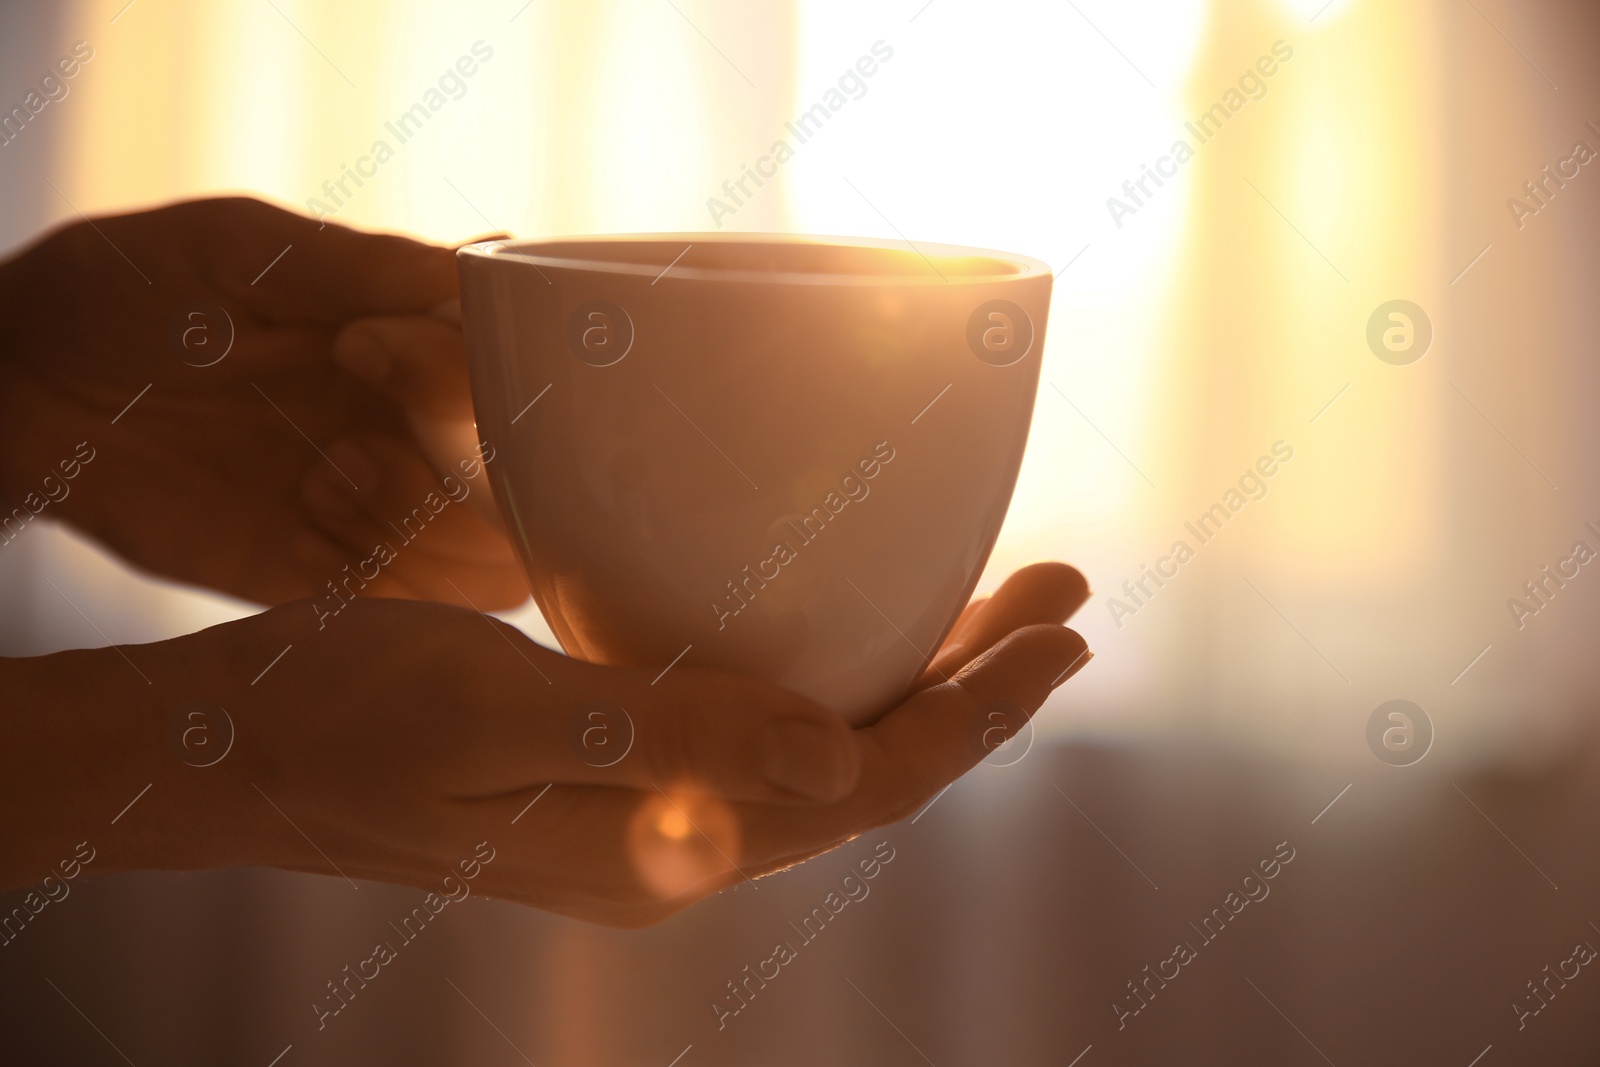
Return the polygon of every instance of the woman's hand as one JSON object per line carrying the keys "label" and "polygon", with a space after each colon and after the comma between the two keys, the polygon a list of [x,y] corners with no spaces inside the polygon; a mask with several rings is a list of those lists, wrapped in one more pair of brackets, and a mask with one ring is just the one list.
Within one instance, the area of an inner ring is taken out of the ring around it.
{"label": "woman's hand", "polygon": [[[502,534],[462,501],[466,492],[489,493],[487,478],[457,476],[455,496],[447,495],[412,434],[418,418],[470,418],[461,331],[448,312],[457,291],[453,251],[400,237],[365,234],[246,199],[212,199],[70,225],[0,268],[0,505],[8,516],[34,493],[28,512],[65,519],[140,568],[265,604],[322,595],[384,543],[407,545],[365,590],[370,596],[438,598],[498,611],[527,597],[522,569]],[[66,483],[57,469],[83,442],[94,456]]]}
{"label": "woman's hand", "polygon": [[1048,562],[1018,571],[994,597],[971,608],[912,695],[872,726],[850,730],[830,710],[758,680],[681,666],[664,674],[585,664],[540,647],[500,621],[451,606],[360,598],[319,629],[311,607],[296,603],[173,641],[123,650],[154,685],[168,719],[193,700],[225,708],[235,734],[227,757],[210,766],[187,766],[169,749],[155,769],[128,769],[125,793],[154,778],[144,813],[125,819],[117,834],[151,833],[133,847],[140,859],[120,862],[108,836],[103,871],[120,864],[183,867],[264,863],[340,877],[393,881],[432,890],[485,840],[495,857],[478,872],[473,890],[608,925],[635,926],[658,921],[724,886],[787,867],[913,812],[980,759],[1013,730],[1090,657],[1080,636],[1060,625],[1088,596],[1082,573]]}
{"label": "woman's hand", "polygon": [[[62,654],[24,663],[50,668],[32,687],[49,693],[84,684],[89,657],[136,713],[105,716],[103,695],[77,715],[27,720],[0,788],[26,797],[61,794],[77,809],[30,822],[4,877],[25,882],[94,826],[95,871],[259,865],[408,884],[434,892],[486,843],[495,859],[476,867],[473,890],[605,925],[636,926],[656,922],[727,885],[787,867],[918,809],[1005,739],[1090,657],[1081,637],[1060,625],[1088,596],[1082,575],[1061,564],[1039,564],[1013,575],[992,599],[974,604],[909,698],[872,726],[852,730],[824,707],[760,681],[681,665],[665,673],[588,665],[543,648],[493,618],[445,605],[360,598],[322,624],[305,601],[160,644]],[[110,830],[104,822],[137,793],[143,798]]]}

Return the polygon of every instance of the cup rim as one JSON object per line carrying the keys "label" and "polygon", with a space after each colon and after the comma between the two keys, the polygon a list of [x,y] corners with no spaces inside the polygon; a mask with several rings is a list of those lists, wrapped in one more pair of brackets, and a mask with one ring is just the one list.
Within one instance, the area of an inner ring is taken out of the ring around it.
{"label": "cup rim", "polygon": [[[1053,268],[1043,261],[1020,254],[967,246],[854,236],[748,232],[730,233],[653,232],[649,233],[555,236],[532,239],[495,239],[459,246],[457,257],[632,276],[706,281],[859,287],[997,284],[1053,275]],[[600,244],[657,243],[668,249],[680,244],[817,244],[904,252],[909,249],[928,261],[929,272],[916,274],[762,270],[739,267],[701,267],[667,264],[647,264],[537,253],[539,247],[576,243]],[[989,259],[1011,267],[1010,272],[989,274],[941,274],[928,256]]]}

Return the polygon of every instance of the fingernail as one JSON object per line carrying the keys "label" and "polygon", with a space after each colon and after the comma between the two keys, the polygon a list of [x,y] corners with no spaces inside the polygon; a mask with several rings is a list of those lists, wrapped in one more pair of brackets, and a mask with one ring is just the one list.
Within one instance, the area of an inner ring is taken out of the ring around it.
{"label": "fingernail", "polygon": [[1051,689],[1057,688],[1084,668],[1094,657],[1094,653],[1086,647],[1072,660],[1050,684]]}
{"label": "fingernail", "polygon": [[778,719],[768,726],[762,769],[767,781],[780,788],[815,800],[833,800],[841,796],[848,784],[841,738],[818,725],[803,719]]}
{"label": "fingernail", "polygon": [[341,481],[348,480],[363,499],[370,499],[377,493],[378,467],[366,450],[348,440],[339,440],[330,445],[327,451],[328,460],[342,477]]}

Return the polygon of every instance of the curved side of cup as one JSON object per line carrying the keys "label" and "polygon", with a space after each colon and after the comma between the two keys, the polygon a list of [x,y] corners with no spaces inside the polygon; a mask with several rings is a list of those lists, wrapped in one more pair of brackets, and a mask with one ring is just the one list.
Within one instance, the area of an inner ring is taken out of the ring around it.
{"label": "curved side of cup", "polygon": [[[477,426],[492,451],[491,480],[541,609],[566,650],[579,658],[659,672],[683,663],[755,674],[833,707],[853,722],[868,721],[893,704],[921,672],[975,587],[1002,525],[1019,470],[1036,394],[1050,291],[1049,269],[966,279],[949,287],[901,277],[793,280],[608,270],[602,265],[462,253],[462,288]],[[663,264],[684,248],[662,240]]]}

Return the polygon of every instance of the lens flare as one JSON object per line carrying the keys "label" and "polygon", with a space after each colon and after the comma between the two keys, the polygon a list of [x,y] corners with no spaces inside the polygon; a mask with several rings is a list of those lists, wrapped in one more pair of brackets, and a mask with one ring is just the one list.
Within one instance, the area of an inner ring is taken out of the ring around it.
{"label": "lens flare", "polygon": [[738,871],[740,840],[738,821],[730,805],[715,798],[677,793],[658,792],[647,799],[634,814],[629,827],[628,848],[636,872],[651,891],[667,899]]}

